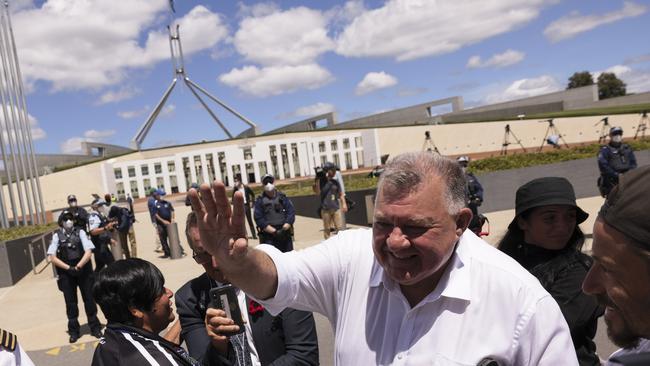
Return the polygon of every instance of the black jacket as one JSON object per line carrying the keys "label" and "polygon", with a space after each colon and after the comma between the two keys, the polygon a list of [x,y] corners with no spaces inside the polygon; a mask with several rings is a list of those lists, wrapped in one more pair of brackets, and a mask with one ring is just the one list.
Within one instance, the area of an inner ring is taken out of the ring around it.
{"label": "black jacket", "polygon": [[[318,352],[318,345],[314,319],[312,313],[290,309],[285,309],[276,318],[265,310],[249,315],[255,347],[262,365],[271,365],[275,366],[286,365],[318,365],[319,361]],[[181,334],[192,357],[202,360],[208,357],[213,357],[215,353],[205,329],[205,315],[209,302],[208,294],[213,283],[205,273],[200,276],[188,282],[176,292],[175,301],[182,329]],[[233,360],[225,356],[219,356],[218,362],[210,365],[233,365]],[[233,352],[229,354],[234,357]]]}
{"label": "black jacket", "polygon": [[[171,357],[178,365],[187,366],[196,366],[201,365],[197,360],[193,360],[185,350],[179,346],[145,330],[117,323],[108,323],[104,335],[95,350],[92,361],[92,366],[105,366],[158,365],[162,366],[173,365],[167,357]],[[209,360],[207,364],[216,364]]]}
{"label": "black jacket", "polygon": [[593,365],[600,365],[599,359],[596,353],[596,346],[593,340],[596,334],[598,318],[604,314],[604,309],[593,296],[589,296],[582,292],[582,283],[593,261],[590,257],[572,248],[556,251],[548,250],[534,245],[522,244],[514,257],[518,262],[539,280],[541,284],[557,302],[569,327],[580,366]]}

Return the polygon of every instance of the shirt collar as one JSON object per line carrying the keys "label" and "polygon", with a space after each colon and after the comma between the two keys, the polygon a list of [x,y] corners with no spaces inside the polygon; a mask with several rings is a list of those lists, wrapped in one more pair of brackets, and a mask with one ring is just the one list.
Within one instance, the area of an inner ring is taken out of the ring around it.
{"label": "shirt collar", "polygon": [[[449,264],[434,291],[425,298],[424,302],[428,302],[433,301],[441,297],[455,298],[467,301],[471,301],[471,255],[468,241],[470,240],[467,229],[461,237],[451,258]],[[400,291],[397,283],[387,276],[382,266],[374,259],[369,282],[369,287],[377,287],[383,283],[384,287],[389,291]]]}

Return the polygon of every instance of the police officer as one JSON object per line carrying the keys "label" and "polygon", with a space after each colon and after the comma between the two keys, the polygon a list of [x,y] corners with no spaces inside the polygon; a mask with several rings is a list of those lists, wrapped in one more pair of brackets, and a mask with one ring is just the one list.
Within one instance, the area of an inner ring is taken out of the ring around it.
{"label": "police officer", "polygon": [[267,174],[262,177],[263,193],[256,198],[254,206],[254,217],[259,233],[260,243],[271,244],[283,252],[293,251],[292,230],[292,226],[295,221],[295,210],[293,204],[284,193],[277,191],[274,185],[274,176]]}
{"label": "police officer", "polygon": [[609,134],[610,137],[608,145],[601,146],[598,156],[598,163],[601,176],[598,178],[598,186],[602,196],[606,197],[614,186],[618,184],[619,175],[637,167],[636,159],[633,150],[629,145],[622,142],[623,131],[621,127],[611,127]]}
{"label": "police officer", "polygon": [[170,258],[171,254],[168,239],[168,227],[166,226],[174,222],[175,216],[174,209],[171,203],[161,198],[164,192],[157,190],[152,195],[155,200],[154,213],[158,233],[164,254],[161,258]]}
{"label": "police officer", "polygon": [[114,228],[116,224],[116,221],[109,221],[106,217],[107,203],[100,198],[95,198],[91,204],[91,210],[88,217],[89,225],[89,230],[92,242],[95,246],[94,253],[96,267],[94,272],[98,272],[103,268],[114,262],[115,260],[110,249],[112,242],[112,237],[111,232]]}
{"label": "police officer", "polygon": [[67,198],[68,203],[69,207],[62,212],[57,220],[59,227],[62,227],[63,221],[63,217],[66,211],[72,213],[73,217],[74,225],[79,228],[83,230],[87,230],[88,214],[86,210],[82,208],[77,205],[77,200],[76,196],[71,194]]}
{"label": "police officer", "polygon": [[468,228],[477,234],[480,233],[483,223],[478,212],[478,207],[483,203],[483,188],[476,176],[467,170],[470,159],[468,156],[460,156],[457,160],[465,176],[467,183],[465,191],[466,191],[466,197],[467,207],[471,209],[473,216]]}
{"label": "police officer", "polygon": [[81,293],[88,322],[92,335],[98,338],[102,336],[100,323],[97,317],[97,308],[92,296],[93,274],[91,260],[91,251],[95,248],[93,244],[87,237],[85,231],[74,226],[74,216],[70,213],[63,215],[63,225],[53,234],[51,243],[47,251],[49,260],[55,265],[58,276],[57,286],[63,293],[66,305],[66,310],[68,321],[69,343],[75,343],[80,336],[80,326],[78,320],[77,287]]}

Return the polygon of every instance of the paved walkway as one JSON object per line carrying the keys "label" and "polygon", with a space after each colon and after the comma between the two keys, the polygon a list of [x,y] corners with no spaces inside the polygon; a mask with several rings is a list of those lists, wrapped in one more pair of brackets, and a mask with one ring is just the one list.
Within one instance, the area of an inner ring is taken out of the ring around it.
{"label": "paved walkway", "polygon": [[[0,327],[10,330],[18,335],[21,344],[38,365],[89,365],[96,340],[86,332],[75,345],[70,346],[67,342],[65,308],[62,294],[58,291],[51,267],[34,276],[32,272],[14,286],[0,289]],[[154,230],[151,225],[147,212],[137,212],[135,225],[139,256],[150,261],[159,267],[165,276],[166,286],[173,290],[177,289],[190,279],[200,274],[202,270],[189,256],[176,260],[158,258],[159,254],[154,252]],[[296,249],[302,249],[322,241],[322,225],[320,220],[298,216],[296,224]],[[321,359],[321,365],[333,365],[333,335],[328,321],[316,313]],[[498,241],[514,214],[513,209],[487,213],[491,226],[490,235],[484,238],[493,245]],[[590,239],[595,216],[603,201],[600,197],[578,199],[578,204],[586,211],[590,213],[590,218],[581,226]],[[596,341],[601,357],[606,357],[615,348],[606,337],[604,327],[601,323]],[[189,210],[179,197],[174,201],[180,232],[184,228],[185,218]],[[80,304],[80,323],[85,323],[84,307]],[[182,245],[187,249],[186,239],[181,235]],[[590,248],[592,242],[589,238],[586,248]],[[135,211],[146,210],[139,205]],[[38,266],[39,270],[44,267],[44,262]],[[251,241],[252,245],[256,245],[257,241]],[[104,321],[100,311],[100,320]]]}

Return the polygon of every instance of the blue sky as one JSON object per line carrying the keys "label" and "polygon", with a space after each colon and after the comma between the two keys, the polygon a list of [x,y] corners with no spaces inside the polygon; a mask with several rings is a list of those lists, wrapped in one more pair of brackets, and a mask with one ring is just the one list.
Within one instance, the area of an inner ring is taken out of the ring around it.
{"label": "blue sky", "polygon": [[[628,92],[650,91],[649,1],[610,1],[511,0],[489,1],[452,0],[280,1],[275,2],[175,0],[176,14],[169,11],[169,0],[51,0],[46,1],[10,0],[14,29],[37,153],[79,153],[80,141],[91,140],[127,146],[171,81],[173,75],[165,26],[171,22],[179,24],[185,55],[185,66],[190,78],[257,124],[264,131],[335,109],[340,121],[455,95],[463,96],[466,107],[536,95],[563,89],[574,71],[613,71],[628,84]],[[224,134],[183,85],[178,85],[142,146],[146,148],[225,138]],[[234,135],[247,127],[217,105],[209,103]]]}

